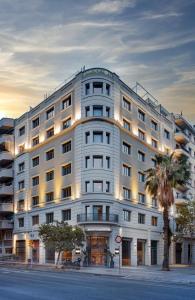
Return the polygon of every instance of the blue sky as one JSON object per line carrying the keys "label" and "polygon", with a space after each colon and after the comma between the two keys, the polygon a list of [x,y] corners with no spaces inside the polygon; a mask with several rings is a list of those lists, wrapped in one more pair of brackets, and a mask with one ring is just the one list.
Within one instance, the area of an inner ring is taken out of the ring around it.
{"label": "blue sky", "polygon": [[44,94],[48,93],[83,66],[90,67],[105,67],[117,73],[131,88],[137,80],[143,85],[170,111],[179,112],[181,111],[195,123],[195,0],[101,0],[54,0],[0,0],[0,116],[4,115],[13,117],[17,117],[31,106],[34,106],[43,99]]}

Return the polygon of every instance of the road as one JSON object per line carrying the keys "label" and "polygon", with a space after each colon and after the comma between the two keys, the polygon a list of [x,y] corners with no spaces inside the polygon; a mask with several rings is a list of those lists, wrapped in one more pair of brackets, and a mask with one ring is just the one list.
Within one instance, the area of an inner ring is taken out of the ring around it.
{"label": "road", "polygon": [[72,300],[135,300],[151,300],[155,299],[162,300],[195,300],[195,286],[187,285],[173,285],[162,283],[145,282],[133,281],[126,278],[101,276],[71,272],[59,273],[53,272],[22,270],[17,270],[5,268],[0,268],[0,300]]}

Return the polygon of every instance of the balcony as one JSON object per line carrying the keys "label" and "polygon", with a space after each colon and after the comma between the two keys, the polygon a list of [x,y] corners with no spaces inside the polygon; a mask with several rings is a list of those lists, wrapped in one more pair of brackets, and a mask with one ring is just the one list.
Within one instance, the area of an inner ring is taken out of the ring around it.
{"label": "balcony", "polygon": [[13,221],[9,220],[0,220],[0,230],[3,229],[13,229]]}
{"label": "balcony", "polygon": [[175,138],[176,142],[180,143],[181,144],[186,144],[190,141],[189,140],[188,136],[181,131],[177,132],[175,132]]}
{"label": "balcony", "polygon": [[6,134],[2,134],[1,136],[0,134],[0,144],[13,143],[13,135]]}
{"label": "balcony", "polygon": [[119,219],[117,214],[83,214],[78,214],[77,217],[77,223],[82,224],[118,224]]}
{"label": "balcony", "polygon": [[12,196],[13,194],[13,186],[11,185],[0,185],[0,197],[3,196]]}
{"label": "balcony", "polygon": [[0,213],[3,212],[7,212],[5,213],[9,212],[13,212],[13,203],[0,203]]}
{"label": "balcony", "polygon": [[12,156],[11,152],[6,151],[2,151],[1,153],[0,151],[0,165],[2,166],[7,164],[11,162],[12,160],[13,162],[13,154]]}
{"label": "balcony", "polygon": [[8,131],[9,130],[13,129],[14,125],[14,120],[10,118],[2,118],[0,121],[0,132]]}
{"label": "balcony", "polygon": [[10,167],[10,169],[9,169],[4,168],[0,169],[0,182],[4,181],[9,180],[12,178],[13,178],[13,171]]}
{"label": "balcony", "polygon": [[176,148],[174,151],[175,155],[178,156],[185,155],[189,157],[190,155],[188,150],[184,148]]}

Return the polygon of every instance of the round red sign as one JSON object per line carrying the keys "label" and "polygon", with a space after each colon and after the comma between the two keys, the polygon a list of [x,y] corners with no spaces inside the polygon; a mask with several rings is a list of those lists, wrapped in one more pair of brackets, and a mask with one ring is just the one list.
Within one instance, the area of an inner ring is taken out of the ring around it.
{"label": "round red sign", "polygon": [[117,235],[115,239],[115,240],[117,243],[121,243],[122,241],[122,237],[118,235]]}

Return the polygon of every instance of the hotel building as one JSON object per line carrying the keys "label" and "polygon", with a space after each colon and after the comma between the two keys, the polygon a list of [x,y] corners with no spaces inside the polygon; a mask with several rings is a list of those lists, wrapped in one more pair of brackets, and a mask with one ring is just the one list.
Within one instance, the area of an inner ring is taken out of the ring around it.
{"label": "hotel building", "polygon": [[[147,93],[150,97],[141,96],[128,86],[114,73],[102,68],[93,68],[88,70],[82,70],[70,81],[56,91],[46,99],[14,121],[14,225],[13,250],[15,254],[24,260],[32,258],[34,262],[47,263],[55,261],[55,253],[49,249],[45,249],[38,235],[38,226],[43,223],[50,223],[63,220],[73,225],[77,224],[83,228],[86,234],[85,248],[88,253],[89,265],[106,265],[108,261],[107,249],[114,253],[116,247],[120,249],[120,260],[121,266],[161,264],[163,256],[162,213],[156,199],[152,199],[145,190],[145,170],[155,165],[155,153],[171,153],[176,147],[178,153],[187,149],[186,153],[190,156],[189,147],[191,148],[191,164],[194,169],[194,159],[192,155],[195,150],[194,141],[189,142],[189,133],[194,140],[194,130],[181,116],[175,116],[168,111]],[[179,243],[173,243],[171,250],[171,262],[185,262],[188,253],[189,241]],[[191,187],[176,192],[176,205],[182,205],[189,197],[194,200],[193,178]],[[0,208],[0,216],[7,218],[11,214],[3,214]],[[4,165],[0,158],[0,175],[3,169]],[[176,206],[172,210],[172,219],[176,212]],[[62,257],[70,257],[71,253],[64,253]],[[117,243],[117,236],[121,236],[121,243]],[[5,180],[11,184],[12,176]],[[115,264],[118,265],[118,257],[115,257]],[[30,245],[29,241],[33,241],[33,249]],[[3,183],[5,178],[0,176]]]}

